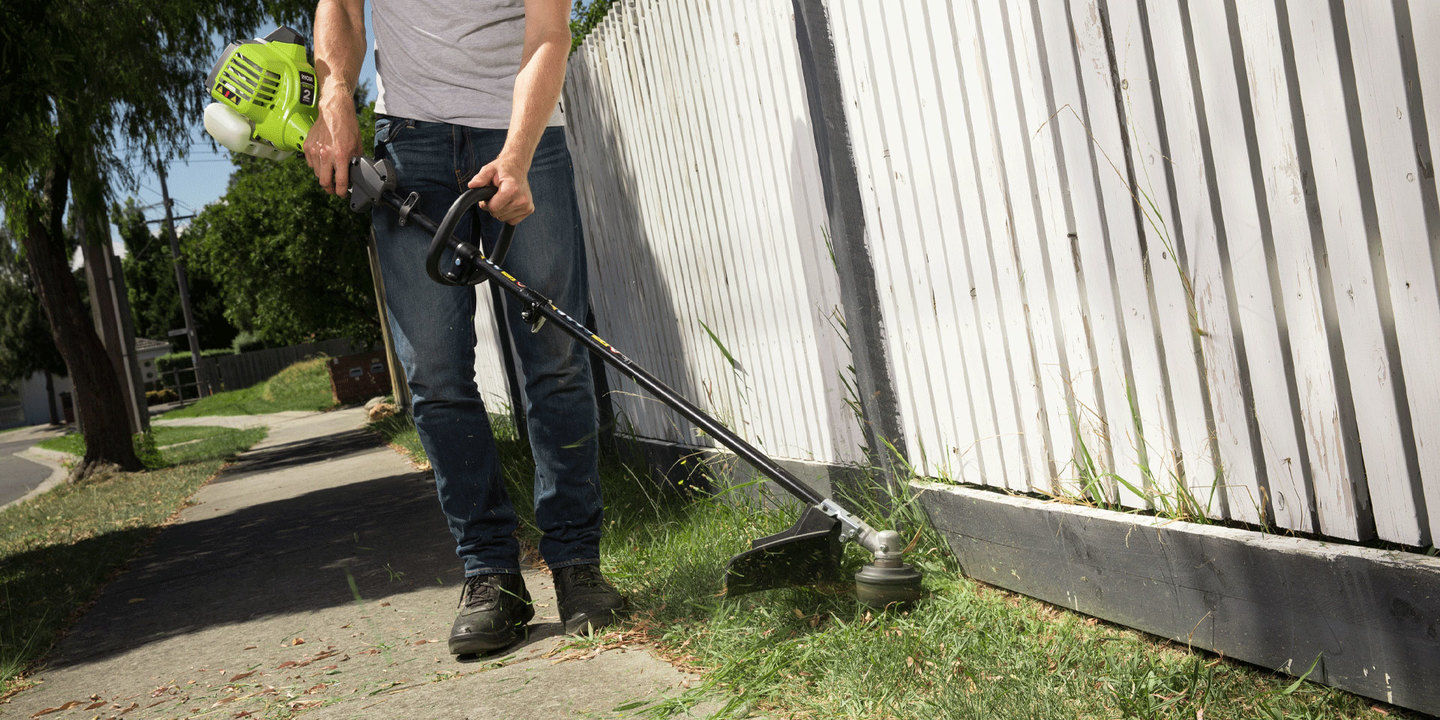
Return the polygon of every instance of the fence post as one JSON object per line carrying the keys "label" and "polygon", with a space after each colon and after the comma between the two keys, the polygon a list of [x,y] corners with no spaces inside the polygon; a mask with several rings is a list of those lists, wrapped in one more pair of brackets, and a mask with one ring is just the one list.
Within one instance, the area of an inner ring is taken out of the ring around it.
{"label": "fence post", "polygon": [[909,473],[905,469],[903,430],[890,369],[876,277],[866,237],[863,205],[844,108],[837,57],[824,0],[792,0],[800,62],[819,164],[845,322],[852,354],[862,418],[862,429],[872,465],[878,469],[891,496],[903,490]]}
{"label": "fence post", "polygon": [[411,411],[411,400],[406,375],[398,360],[388,322],[388,310],[386,304],[386,291],[379,263],[373,228],[367,236],[367,255],[371,272],[383,342],[392,385],[392,394],[398,407],[407,412]]}
{"label": "fence post", "polygon": [[528,438],[528,431],[523,386],[516,361],[506,313],[503,294],[496,284],[492,283],[489,286],[501,357],[507,381],[508,391],[511,398],[511,412],[518,438]]}

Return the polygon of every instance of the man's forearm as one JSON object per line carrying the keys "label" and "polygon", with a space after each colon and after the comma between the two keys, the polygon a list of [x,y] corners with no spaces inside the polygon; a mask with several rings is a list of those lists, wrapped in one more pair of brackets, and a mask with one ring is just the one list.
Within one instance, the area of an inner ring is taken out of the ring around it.
{"label": "man's forearm", "polygon": [[311,129],[302,148],[308,165],[312,168],[320,185],[328,192],[343,196],[349,191],[349,159],[361,154],[359,134],[353,96],[365,52],[364,31],[364,0],[320,0],[317,6],[315,20],[315,63],[319,86],[318,121]]}
{"label": "man's forearm", "polygon": [[554,110],[562,89],[570,45],[568,26],[562,31],[546,31],[527,35],[522,63],[515,82],[510,127],[501,155],[528,168],[544,130]]}
{"label": "man's forearm", "polygon": [[534,154],[560,96],[570,45],[568,19],[572,0],[525,0],[525,35],[520,67],[514,83],[511,118],[504,146],[495,160],[483,166],[467,185],[471,187],[497,186],[495,196],[479,205],[500,220],[513,225],[535,212],[533,196],[529,188],[528,177]]}
{"label": "man's forearm", "polygon": [[365,53],[364,6],[363,0],[319,0],[315,15],[315,59],[321,100],[350,103],[357,84]]}

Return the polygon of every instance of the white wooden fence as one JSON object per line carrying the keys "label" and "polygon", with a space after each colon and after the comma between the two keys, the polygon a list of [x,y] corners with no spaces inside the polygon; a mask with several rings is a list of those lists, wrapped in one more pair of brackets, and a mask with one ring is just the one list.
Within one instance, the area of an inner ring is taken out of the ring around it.
{"label": "white wooden fence", "polygon": [[[1429,545],[1440,524],[1440,204],[1434,179],[1440,94],[1440,3],[1175,0],[827,0],[829,18],[890,367],[908,461],[922,474],[1028,492],[1100,496],[1128,507],[1188,512],[1334,537]],[[603,335],[776,456],[844,463],[861,458],[847,348],[792,3],[779,0],[623,0],[572,57],[564,99],[591,256],[592,292]],[[700,446],[688,426],[612,373],[613,401],[640,437]]]}

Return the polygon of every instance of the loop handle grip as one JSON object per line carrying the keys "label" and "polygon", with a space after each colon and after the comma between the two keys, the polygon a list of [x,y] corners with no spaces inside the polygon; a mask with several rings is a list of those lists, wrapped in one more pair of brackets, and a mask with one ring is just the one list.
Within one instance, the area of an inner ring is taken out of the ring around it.
{"label": "loop handle grip", "polygon": [[[437,227],[428,249],[426,261],[426,271],[430,278],[438,283],[446,285],[482,284],[489,277],[482,274],[476,282],[466,282],[473,270],[473,266],[460,273],[443,273],[440,268],[441,259],[446,249],[454,248],[457,253],[456,264],[474,263],[478,257],[484,257],[482,248],[477,248],[453,237],[454,231],[466,212],[476,208],[478,203],[491,199],[498,190],[494,185],[468,189],[454,201]],[[493,252],[487,259],[496,264],[503,261],[513,238],[514,226],[503,222],[502,229]],[[470,252],[462,252],[466,248]]]}

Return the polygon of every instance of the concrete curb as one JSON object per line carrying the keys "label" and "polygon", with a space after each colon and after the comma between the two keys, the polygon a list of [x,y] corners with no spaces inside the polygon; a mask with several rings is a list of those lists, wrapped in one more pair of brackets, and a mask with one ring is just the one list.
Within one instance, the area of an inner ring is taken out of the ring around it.
{"label": "concrete curb", "polygon": [[65,482],[69,472],[63,463],[75,461],[77,457],[72,454],[35,447],[30,447],[16,455],[20,457],[51,468],[52,472],[45,480],[21,497],[0,506],[0,510],[23,503],[47,492]]}

